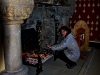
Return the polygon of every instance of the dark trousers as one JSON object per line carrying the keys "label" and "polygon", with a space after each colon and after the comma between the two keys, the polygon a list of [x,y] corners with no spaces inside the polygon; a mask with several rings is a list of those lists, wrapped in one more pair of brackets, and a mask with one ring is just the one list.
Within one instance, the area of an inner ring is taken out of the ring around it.
{"label": "dark trousers", "polygon": [[70,65],[72,65],[76,63],[72,61],[65,55],[64,51],[59,51],[57,54],[58,58]]}

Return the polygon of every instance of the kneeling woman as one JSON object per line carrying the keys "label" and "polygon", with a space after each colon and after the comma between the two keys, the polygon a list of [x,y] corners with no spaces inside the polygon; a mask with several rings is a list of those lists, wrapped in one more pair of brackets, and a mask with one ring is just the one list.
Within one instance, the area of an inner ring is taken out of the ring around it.
{"label": "kneeling woman", "polygon": [[80,56],[80,52],[79,47],[75,39],[75,37],[71,31],[70,28],[69,30],[67,26],[63,26],[59,29],[61,36],[62,34],[63,39],[58,43],[54,45],[50,46],[52,45],[47,44],[47,47],[50,48],[52,49],[50,50],[57,51],[55,55],[55,57],[57,57],[66,62],[67,64],[66,63],[67,68],[72,69],[75,65],[76,67],[76,62]]}

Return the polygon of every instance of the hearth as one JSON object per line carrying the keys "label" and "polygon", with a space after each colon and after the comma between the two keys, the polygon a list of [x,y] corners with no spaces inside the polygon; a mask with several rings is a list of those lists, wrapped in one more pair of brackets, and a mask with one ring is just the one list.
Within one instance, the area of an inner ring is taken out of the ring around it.
{"label": "hearth", "polygon": [[[39,54],[42,60],[42,61],[44,63],[44,61],[45,61],[52,56],[52,52],[49,49],[41,48],[40,49],[38,48],[38,36],[39,34],[37,33],[37,31],[34,30],[34,28],[31,28],[31,29],[22,30],[22,33],[21,34],[22,34],[22,57],[23,57],[23,59],[25,59],[27,63],[35,65],[37,63],[38,60],[37,59],[38,58],[38,49],[40,50],[39,52],[41,53]],[[40,49],[41,49],[41,50]],[[31,62],[31,63],[30,63]]]}

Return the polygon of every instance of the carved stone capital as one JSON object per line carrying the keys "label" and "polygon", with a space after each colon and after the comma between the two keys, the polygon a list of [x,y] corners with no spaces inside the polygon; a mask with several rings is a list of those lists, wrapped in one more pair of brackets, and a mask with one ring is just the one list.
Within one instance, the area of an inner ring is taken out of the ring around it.
{"label": "carved stone capital", "polygon": [[7,25],[13,25],[11,24],[15,25],[13,24],[19,24],[23,23],[23,20],[29,17],[33,10],[34,6],[34,0],[1,0],[0,3],[1,7],[0,5],[0,21],[1,19],[3,23]]}

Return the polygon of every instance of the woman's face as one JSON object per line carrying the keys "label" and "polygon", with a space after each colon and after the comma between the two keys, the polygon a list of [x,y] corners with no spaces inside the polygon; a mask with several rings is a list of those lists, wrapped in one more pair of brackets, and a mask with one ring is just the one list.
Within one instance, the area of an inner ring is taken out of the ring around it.
{"label": "woman's face", "polygon": [[67,32],[67,31],[62,29],[61,32],[61,34],[62,36],[66,36]]}

